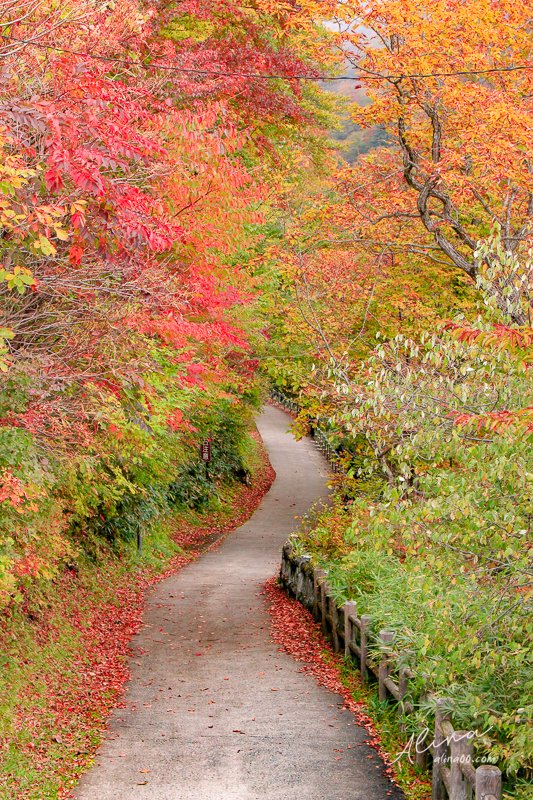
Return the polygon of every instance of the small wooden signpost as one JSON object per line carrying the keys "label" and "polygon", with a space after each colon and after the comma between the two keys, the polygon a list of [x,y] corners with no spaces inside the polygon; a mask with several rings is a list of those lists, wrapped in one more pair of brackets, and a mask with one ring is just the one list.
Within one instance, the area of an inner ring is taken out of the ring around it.
{"label": "small wooden signpost", "polygon": [[205,440],[201,446],[201,456],[203,461],[207,463],[211,462],[211,444],[210,440]]}
{"label": "small wooden signpost", "polygon": [[208,438],[201,444],[200,451],[201,459],[204,461],[206,470],[206,478],[209,479],[209,464],[211,460],[211,442]]}

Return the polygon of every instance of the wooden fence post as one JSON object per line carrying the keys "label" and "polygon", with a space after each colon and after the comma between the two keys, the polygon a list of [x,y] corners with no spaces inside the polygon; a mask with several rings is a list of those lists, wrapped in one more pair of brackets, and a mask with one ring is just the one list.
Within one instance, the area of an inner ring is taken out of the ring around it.
{"label": "wooden fence post", "polygon": [[327,630],[327,607],[326,580],[328,572],[322,569],[316,571],[315,574],[320,595],[321,628],[323,633],[326,634]]}
{"label": "wooden fence post", "polygon": [[296,592],[298,569],[297,564],[291,557],[290,564],[290,588],[292,593],[295,598],[296,596]]}
{"label": "wooden fence post", "polygon": [[334,598],[330,596],[331,617],[332,635],[333,647],[335,652],[339,652],[340,649],[338,631],[338,610],[336,602]]}
{"label": "wooden fence post", "polygon": [[314,588],[314,575],[312,570],[309,570],[307,574],[307,595],[308,601],[307,606],[312,612],[314,609],[314,603],[315,599]]}
{"label": "wooden fence post", "polygon": [[398,708],[400,719],[399,727],[401,732],[405,732],[406,726],[404,718],[406,714],[404,703],[405,698],[407,694],[408,684],[408,675],[409,669],[404,666],[399,668],[399,679],[398,683],[399,697],[399,708]]}
{"label": "wooden fence post", "polygon": [[473,748],[468,736],[468,731],[454,731],[450,744],[450,790],[451,788],[450,800],[467,800],[467,783],[460,764],[466,763],[471,764],[472,758]]}
{"label": "wooden fence post", "polygon": [[395,635],[392,631],[381,630],[379,634],[379,641],[383,648],[384,649],[379,666],[378,673],[378,695],[380,701],[384,701],[387,697],[387,689],[384,682],[389,673],[389,663],[390,657],[388,653],[389,646],[394,641]]}
{"label": "wooden fence post", "polygon": [[491,765],[481,765],[476,770],[475,795],[475,800],[501,800],[502,793],[501,790],[502,779],[500,770],[495,766]]}
{"label": "wooden fence post", "polygon": [[295,595],[298,600],[302,601],[304,594],[304,588],[305,574],[303,568],[303,564],[310,558],[303,556],[298,559],[296,565],[296,574]]}
{"label": "wooden fence post", "polygon": [[[421,769],[425,769],[427,767],[428,757],[428,741],[431,738],[428,731],[424,731],[425,737],[421,732],[418,737],[418,744],[415,755],[415,765]],[[427,694],[424,690],[420,695],[419,702],[425,702],[427,699]],[[430,681],[428,677],[424,672],[423,677],[426,684]]]}
{"label": "wooden fence post", "polygon": [[325,580],[323,580],[320,585],[321,599],[321,624],[322,632],[325,636],[327,633],[327,623],[328,603],[327,588]]}
{"label": "wooden fence post", "polygon": [[313,599],[312,612],[313,616],[316,620],[318,616],[318,601],[319,593],[318,578],[318,574],[321,570],[313,569]]}
{"label": "wooden fence post", "polygon": [[360,621],[360,671],[363,680],[367,680],[368,676],[367,662],[368,654],[368,634],[371,621],[371,617],[368,615],[362,615]]}
{"label": "wooden fence post", "polygon": [[320,608],[320,613],[322,616],[323,611],[320,599],[322,595],[322,589],[321,585],[327,574],[325,570],[321,569],[316,569],[314,572],[314,594],[313,615],[318,621],[319,611]]}
{"label": "wooden fence post", "polygon": [[357,605],[355,601],[348,601],[343,605],[344,615],[344,626],[345,658],[350,658],[352,654],[350,646],[353,640],[353,626],[349,615],[356,617],[357,615]]}
{"label": "wooden fence post", "polygon": [[302,582],[301,584],[302,600],[305,606],[308,608],[312,597],[312,593],[310,597],[309,571],[304,568],[308,565],[311,560],[311,556],[304,554],[301,558],[301,566]]}
{"label": "wooden fence post", "polygon": [[435,728],[433,748],[432,787],[432,800],[445,800],[445,789],[441,774],[441,766],[445,766],[447,754],[447,741],[441,729],[441,723],[450,716],[445,710],[446,701],[440,697],[436,702],[435,715]]}

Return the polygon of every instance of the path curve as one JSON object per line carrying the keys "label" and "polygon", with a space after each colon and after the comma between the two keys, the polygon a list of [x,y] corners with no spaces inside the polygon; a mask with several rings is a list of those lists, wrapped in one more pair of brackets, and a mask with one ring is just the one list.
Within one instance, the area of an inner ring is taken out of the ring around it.
{"label": "path curve", "polygon": [[294,526],[294,516],[304,514],[318,499],[327,495],[327,467],[309,440],[297,442],[287,431],[289,418],[279,410],[268,406],[257,422],[278,478],[251,519],[226,539],[219,549],[209,552],[157,586],[148,594],[143,627],[132,643],[142,654],[131,659],[132,676],[125,696],[125,707],[113,712],[107,736],[97,754],[95,766],[83,777],[74,796],[80,800],[319,800],[386,800],[403,797],[384,775],[376,752],[363,743],[367,735],[342,708],[342,700],[299,671],[299,665],[275,646],[269,635],[269,621],[260,587],[278,570],[281,547]]}

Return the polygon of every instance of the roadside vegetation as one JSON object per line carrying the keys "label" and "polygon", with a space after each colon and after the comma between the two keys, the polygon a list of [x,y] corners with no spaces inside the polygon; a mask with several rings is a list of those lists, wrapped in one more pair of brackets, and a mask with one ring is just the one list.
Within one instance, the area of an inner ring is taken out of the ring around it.
{"label": "roadside vegetation", "polygon": [[91,764],[111,710],[119,704],[129,673],[129,658],[138,655],[130,640],[141,624],[145,593],[154,583],[175,572],[216,544],[252,514],[275,477],[257,432],[243,436],[248,481],[212,477],[208,491],[195,493],[195,506],[181,500],[143,523],[143,548],[139,552],[134,538],[113,543],[95,539],[95,547],[82,555],[52,583],[28,587],[21,602],[10,606],[0,622],[0,648],[2,655],[0,718],[0,794],[8,800],[38,800],[68,797],[80,774]]}
{"label": "roadside vegetation", "polygon": [[[304,199],[298,194],[278,215],[285,234],[265,249],[263,266],[283,300],[283,314],[265,297],[272,346],[266,350],[265,365],[275,385],[302,408],[293,427],[302,435],[319,425],[337,451],[345,474],[334,478],[336,490],[334,505],[296,537],[295,546],[328,572],[328,579],[339,600],[356,599],[359,613],[372,616],[374,630],[394,630],[396,651],[418,676],[411,690],[415,699],[429,689],[411,725],[433,728],[434,696],[447,697],[455,729],[479,730],[475,757],[497,764],[504,772],[506,798],[530,798],[533,778],[531,622],[531,506],[533,421],[531,295],[532,274],[531,177],[526,167],[524,140],[531,116],[531,71],[509,69],[528,62],[528,46],[515,32],[525,19],[523,10],[505,3],[505,10],[482,0],[458,6],[442,0],[420,9],[397,2],[356,3],[338,10],[340,19],[364,19],[364,28],[340,24],[339,40],[353,65],[359,64],[365,93],[351,114],[367,133],[379,125],[387,141],[358,154],[349,169],[343,165]],[[497,59],[480,32],[481,27],[501,45]],[[512,96],[517,115],[512,124],[504,118]],[[469,69],[497,71],[470,75]],[[390,81],[376,75],[401,76]]]}
{"label": "roadside vegetation", "polygon": [[[396,641],[434,693],[449,697],[455,725],[487,731],[476,746],[505,771],[507,797],[526,800],[532,781],[531,526],[533,191],[530,146],[533,95],[529,9],[510,0],[433,0],[421,7],[399,0],[289,0],[145,2],[138,0],[73,0],[67,3],[0,0],[0,583],[3,689],[0,711],[1,762],[13,797],[60,797],[86,762],[125,676],[123,660],[148,578],[189,557],[182,537],[192,523],[204,530],[258,472],[257,448],[250,437],[251,416],[269,383],[297,401],[302,409],[293,427],[300,436],[320,424],[337,450],[346,474],[337,480],[335,502],[314,527],[300,534],[298,546],[328,570],[339,599],[351,598],[381,626],[397,631]],[[326,87],[344,73],[358,82],[347,94],[352,106]],[[95,698],[83,692],[93,671],[104,690]],[[207,474],[199,448],[209,440],[213,460]],[[119,650],[94,668],[98,655],[115,641]],[[419,720],[431,720],[432,703],[419,707]],[[122,634],[109,636],[114,614]]]}
{"label": "roadside vegetation", "polygon": [[[87,0],[0,2],[1,121],[0,126],[0,463],[0,795],[12,798],[53,798],[64,795],[76,774],[90,760],[104,720],[116,701],[127,674],[124,659],[142,607],[143,589],[159,574],[187,560],[191,525],[210,535],[220,525],[235,526],[266,484],[250,426],[260,398],[256,345],[262,331],[252,305],[260,287],[247,268],[263,236],[270,208],[290,182],[327,163],[329,147],[322,127],[332,118],[333,103],[312,84],[302,87],[292,74],[314,75],[334,64],[309,8],[297,10],[263,0],[246,8],[224,0],[182,3]],[[277,81],[250,80],[249,71],[278,73]],[[199,450],[208,441],[212,458],[207,471]]]}

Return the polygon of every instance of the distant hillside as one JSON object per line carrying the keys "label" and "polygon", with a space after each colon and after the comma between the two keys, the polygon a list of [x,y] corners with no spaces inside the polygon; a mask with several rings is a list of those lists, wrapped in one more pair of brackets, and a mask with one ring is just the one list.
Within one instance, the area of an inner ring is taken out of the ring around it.
{"label": "distant hillside", "polygon": [[352,121],[350,107],[352,103],[362,107],[369,106],[371,102],[356,77],[354,67],[346,60],[346,70],[342,77],[352,77],[354,81],[348,80],[340,80],[324,82],[321,86],[327,91],[346,100],[346,110],[342,127],[331,132],[331,138],[339,144],[341,156],[349,163],[353,164],[359,156],[379,147],[386,146],[390,141],[388,136],[381,126],[375,126],[363,129]]}

